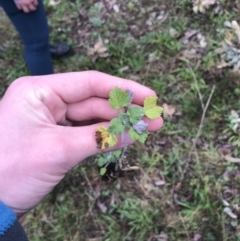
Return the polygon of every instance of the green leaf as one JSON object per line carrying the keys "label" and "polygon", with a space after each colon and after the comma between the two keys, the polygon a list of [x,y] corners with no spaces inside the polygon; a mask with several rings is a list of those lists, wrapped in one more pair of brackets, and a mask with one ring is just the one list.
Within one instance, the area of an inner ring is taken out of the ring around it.
{"label": "green leaf", "polygon": [[124,130],[125,128],[122,123],[120,119],[119,118],[115,118],[110,121],[110,125],[108,129],[109,132],[113,134],[121,134]]}
{"label": "green leaf", "polygon": [[100,175],[102,176],[106,173],[107,169],[104,167],[100,169]]}
{"label": "green leaf", "polygon": [[112,108],[115,109],[119,109],[123,107],[125,107],[129,104],[130,100],[129,94],[117,87],[110,92],[109,97],[109,102]]}
{"label": "green leaf", "polygon": [[130,123],[129,116],[125,113],[120,113],[119,115],[119,119],[120,119],[124,127],[127,128],[131,126],[131,121]]}
{"label": "green leaf", "polygon": [[109,161],[110,159],[111,161],[112,156],[112,152],[105,152],[107,153],[103,153],[102,156]]}
{"label": "green leaf", "polygon": [[130,122],[133,124],[139,121],[144,115],[144,113],[143,108],[135,106],[131,107],[130,106],[127,112],[128,116],[129,115]]}
{"label": "green leaf", "polygon": [[158,98],[154,96],[150,97],[145,98],[144,103],[144,107],[143,107],[145,115],[149,118],[152,119],[154,119],[159,118],[163,111],[163,108],[159,106],[157,106],[157,100]]}
{"label": "green leaf", "polygon": [[136,140],[142,143],[144,143],[146,140],[148,136],[148,135],[147,131],[143,132],[142,134],[138,134],[133,128],[130,128],[129,132],[129,136],[134,140]]}
{"label": "green leaf", "polygon": [[114,156],[117,158],[121,155],[122,150],[115,150],[117,151],[113,151]]}
{"label": "green leaf", "polygon": [[108,163],[110,161],[108,159],[100,156],[98,159],[98,166],[101,167]]}

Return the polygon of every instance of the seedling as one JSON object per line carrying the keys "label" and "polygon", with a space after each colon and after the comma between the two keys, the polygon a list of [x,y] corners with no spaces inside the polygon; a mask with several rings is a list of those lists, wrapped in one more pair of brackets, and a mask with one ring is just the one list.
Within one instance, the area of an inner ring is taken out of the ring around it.
{"label": "seedling", "polygon": [[[117,135],[121,134],[125,131],[128,131],[129,136],[134,140],[144,143],[146,141],[148,134],[147,129],[148,125],[142,118],[145,116],[150,119],[154,119],[158,118],[162,114],[163,108],[157,105],[157,96],[150,96],[145,98],[143,107],[131,105],[134,97],[133,91],[129,90],[125,91],[117,87],[110,92],[109,97],[109,103],[113,109],[119,110],[119,114],[117,118],[112,119],[108,128],[101,126],[97,128],[96,135],[96,140],[98,148],[103,150],[107,148],[112,147],[117,143]],[[115,165],[115,171],[120,170],[126,171],[136,169],[138,168],[134,167],[123,168],[122,162],[125,156],[126,148],[122,148],[124,149],[113,152],[106,153],[100,156],[98,160],[98,165],[101,169],[100,170],[100,175],[105,175],[107,171],[107,167],[112,163],[116,164]]]}

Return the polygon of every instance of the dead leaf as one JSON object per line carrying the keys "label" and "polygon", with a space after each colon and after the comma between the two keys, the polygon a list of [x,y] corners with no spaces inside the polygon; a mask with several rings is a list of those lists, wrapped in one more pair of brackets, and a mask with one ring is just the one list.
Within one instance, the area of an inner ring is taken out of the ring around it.
{"label": "dead leaf", "polygon": [[232,109],[230,113],[231,115],[234,119],[238,119],[239,117],[239,113],[238,115],[237,111],[233,110]]}
{"label": "dead leaf", "polygon": [[170,28],[169,31],[169,33],[171,37],[175,37],[178,33],[176,29],[172,28]]}
{"label": "dead leaf", "polygon": [[106,205],[105,205],[99,201],[98,200],[97,205],[103,213],[106,213],[107,209]]}
{"label": "dead leaf", "polygon": [[99,54],[105,53],[107,50],[107,49],[102,41],[98,41],[94,46],[94,51]]}
{"label": "dead leaf", "polygon": [[147,240],[150,241],[154,241],[152,240],[156,241],[154,240],[159,241],[168,241],[168,235],[162,231],[159,235],[155,235],[153,236],[149,239]]}
{"label": "dead leaf", "polygon": [[238,213],[240,213],[240,206],[238,204],[234,204],[233,207],[234,210]]}
{"label": "dead leaf", "polygon": [[234,41],[234,35],[230,32],[228,30],[225,34],[225,40],[232,45],[233,39]]}
{"label": "dead leaf", "polygon": [[121,72],[121,73],[129,69],[129,66],[125,66],[121,68],[120,67],[119,72]]}
{"label": "dead leaf", "polygon": [[223,204],[225,207],[230,206],[230,203],[223,199],[222,200]]}
{"label": "dead leaf", "polygon": [[165,185],[165,181],[161,180],[157,180],[159,181],[155,181],[154,183],[156,186],[160,186]]}
{"label": "dead leaf", "polygon": [[197,233],[193,236],[195,237],[191,240],[194,241],[200,241],[202,239],[202,235],[198,233]]}
{"label": "dead leaf", "polygon": [[221,69],[226,67],[229,65],[223,60],[221,60],[221,61],[217,66],[218,69]]}
{"label": "dead leaf", "polygon": [[193,3],[193,9],[194,13],[199,13],[197,12],[204,13],[205,13],[206,10],[213,5],[219,2],[216,0],[194,0]]}
{"label": "dead leaf", "polygon": [[225,155],[224,158],[226,161],[233,163],[240,163],[240,158],[235,158],[230,155]]}
{"label": "dead leaf", "polygon": [[168,238],[167,234],[162,231],[163,232],[161,232],[159,237],[160,241],[168,241]]}
{"label": "dead leaf", "polygon": [[116,13],[119,13],[120,9],[119,11],[119,6],[115,4],[114,6],[113,4],[113,8]]}
{"label": "dead leaf", "polygon": [[49,0],[48,4],[51,6],[53,6],[53,7],[59,4],[60,2],[61,4],[61,0]]}
{"label": "dead leaf", "polygon": [[189,49],[191,50],[185,49],[187,50],[183,50],[182,53],[183,58],[190,59],[200,59],[202,57],[201,54],[197,53],[196,49]]}
{"label": "dead leaf", "polygon": [[191,38],[199,32],[200,31],[192,29],[187,31],[184,33],[183,39],[182,37],[182,42],[183,42],[190,39]]}
{"label": "dead leaf", "polygon": [[229,214],[227,215],[234,219],[237,219],[237,217],[232,211],[229,207],[225,207],[223,211],[224,212],[227,214]]}
{"label": "dead leaf", "polygon": [[176,107],[173,105],[169,105],[165,103],[163,105],[163,113],[164,117],[169,117],[173,116],[176,111]]}
{"label": "dead leaf", "polygon": [[96,238],[89,238],[85,241],[102,241],[104,239],[102,237],[98,238],[100,237]]}
{"label": "dead leaf", "polygon": [[223,156],[223,157],[227,155],[231,155],[230,154],[232,150],[232,145],[225,145],[220,147],[219,146],[218,150],[221,156]]}
{"label": "dead leaf", "polygon": [[143,188],[147,191],[149,192],[153,190],[154,188],[154,187],[151,183],[145,182],[147,183],[143,184]]}
{"label": "dead leaf", "polygon": [[199,42],[201,48],[205,48],[207,45],[207,43],[205,37],[204,37],[200,40],[200,44]]}
{"label": "dead leaf", "polygon": [[108,56],[108,50],[103,42],[101,38],[99,38],[98,42],[95,43],[93,48],[88,48],[87,54],[90,56],[93,56],[93,60],[95,60],[99,57],[100,57],[104,58]]}
{"label": "dead leaf", "polygon": [[230,23],[232,23],[232,27],[234,30],[238,38],[239,44],[240,42],[240,28],[237,22],[235,20]]}

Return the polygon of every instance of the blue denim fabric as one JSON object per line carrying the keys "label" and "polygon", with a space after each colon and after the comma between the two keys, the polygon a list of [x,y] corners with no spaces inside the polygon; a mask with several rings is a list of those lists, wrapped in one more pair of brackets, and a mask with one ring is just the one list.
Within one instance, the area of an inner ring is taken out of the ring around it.
{"label": "blue denim fabric", "polygon": [[25,60],[30,71],[31,75],[45,75],[53,73],[53,69],[50,51],[49,46],[49,31],[47,21],[43,4],[42,0],[38,0],[37,10],[29,13],[25,13],[21,10],[18,10],[13,0],[0,0],[0,4],[12,22],[19,33],[24,45],[24,54]]}

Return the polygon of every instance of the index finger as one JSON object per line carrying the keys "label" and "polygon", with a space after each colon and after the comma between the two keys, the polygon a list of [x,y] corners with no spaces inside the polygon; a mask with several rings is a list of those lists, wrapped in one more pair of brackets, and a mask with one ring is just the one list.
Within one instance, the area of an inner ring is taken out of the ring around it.
{"label": "index finger", "polygon": [[43,87],[50,88],[66,103],[75,103],[88,98],[91,97],[109,98],[109,92],[116,87],[118,87],[124,90],[131,90],[134,92],[134,96],[133,103],[140,105],[142,105],[144,100],[147,96],[156,96],[156,94],[153,90],[138,83],[133,81],[124,79],[99,72],[95,71],[86,71],[82,72],[73,72],[69,73],[57,74],[45,76],[37,76],[36,82]]}

